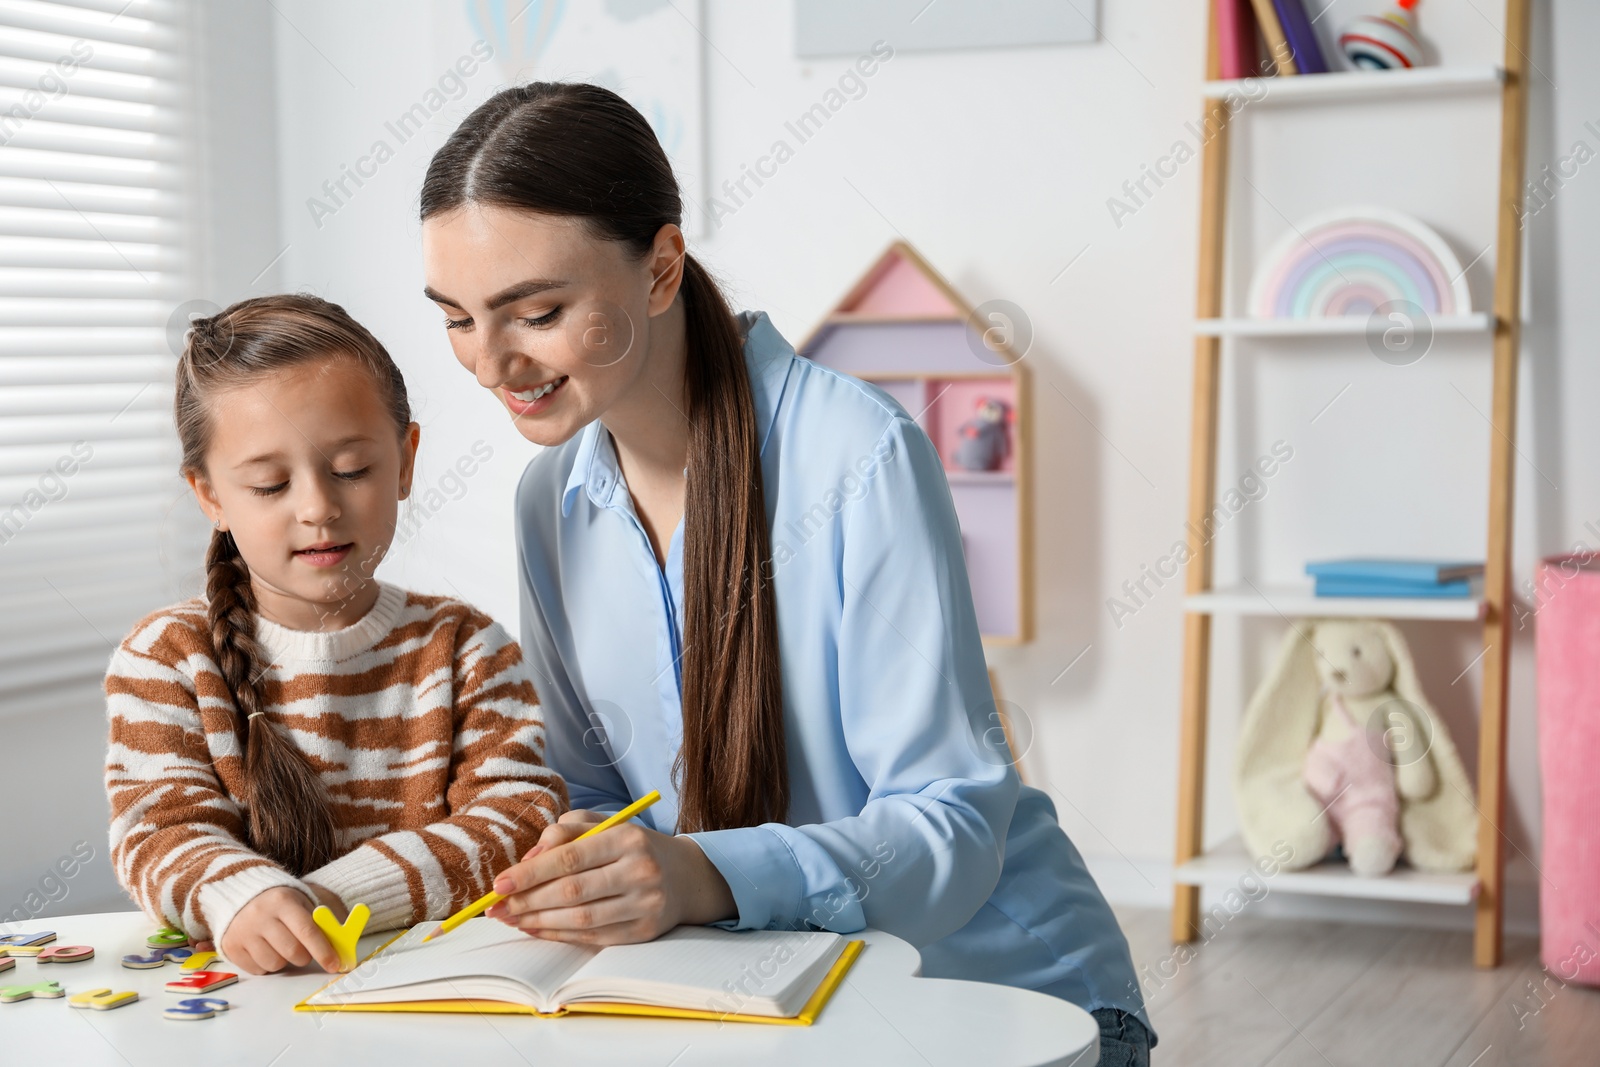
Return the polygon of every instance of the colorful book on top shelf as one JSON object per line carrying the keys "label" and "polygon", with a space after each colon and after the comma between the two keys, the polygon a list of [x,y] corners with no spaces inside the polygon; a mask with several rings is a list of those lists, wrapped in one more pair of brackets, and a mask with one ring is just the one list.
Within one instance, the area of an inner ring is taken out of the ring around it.
{"label": "colorful book on top shelf", "polygon": [[1482,575],[1484,568],[1481,562],[1452,560],[1358,558],[1343,558],[1308,562],[1305,569],[1307,574],[1320,580],[1326,578],[1418,585],[1434,585],[1474,578]]}
{"label": "colorful book on top shelf", "polygon": [[1286,39],[1272,0],[1251,0],[1259,26],[1266,43],[1271,62],[1280,76],[1297,74],[1298,70],[1294,62],[1292,51]]}
{"label": "colorful book on top shelf", "polygon": [[424,946],[421,939],[438,924],[419,924],[384,945],[349,973],[343,974],[296,1005],[298,1011],[390,1012],[556,1015],[587,1013],[810,1026],[841,982],[864,944],[827,931],[728,931],[704,927],[677,927],[651,942],[597,948],[540,940],[490,918],[473,918],[443,939]]}
{"label": "colorful book on top shelf", "polygon": [[1273,0],[1284,36],[1293,54],[1296,67],[1300,74],[1312,74],[1327,73],[1329,68],[1302,0]]}
{"label": "colorful book on top shelf", "polygon": [[1472,583],[1467,579],[1438,583],[1413,583],[1374,579],[1324,577],[1316,579],[1314,591],[1317,597],[1406,598],[1465,598],[1472,596]]}
{"label": "colorful book on top shelf", "polygon": [[1239,79],[1257,75],[1259,64],[1256,23],[1249,0],[1214,0],[1219,50],[1219,76],[1223,79]]}

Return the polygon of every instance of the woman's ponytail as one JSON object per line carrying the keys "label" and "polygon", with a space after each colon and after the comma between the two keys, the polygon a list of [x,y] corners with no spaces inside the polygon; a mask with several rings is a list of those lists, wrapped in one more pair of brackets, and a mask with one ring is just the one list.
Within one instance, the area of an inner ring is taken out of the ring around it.
{"label": "woman's ponytail", "polygon": [[691,426],[684,524],[684,592],[683,739],[675,766],[681,776],[679,825],[686,832],[744,826],[786,819],[789,798],[776,608],[769,570],[770,546],[753,401],[740,338],[734,318],[714,280],[692,256],[685,256],[683,286],[689,359],[686,374]]}
{"label": "woman's ponytail", "polygon": [[[770,578],[770,546],[752,394],[736,321],[712,277],[689,255],[679,295],[685,314],[690,431],[684,536],[683,737],[676,766],[679,777],[679,831],[721,829],[787,819],[789,796],[776,609]],[[472,202],[583,220],[595,236],[622,243],[637,258],[647,255],[664,225],[682,225],[682,197],[670,163],[649,124],[631,104],[609,89],[586,83],[534,82],[497,92],[468,116],[433,157],[421,188],[420,215],[425,220]]]}

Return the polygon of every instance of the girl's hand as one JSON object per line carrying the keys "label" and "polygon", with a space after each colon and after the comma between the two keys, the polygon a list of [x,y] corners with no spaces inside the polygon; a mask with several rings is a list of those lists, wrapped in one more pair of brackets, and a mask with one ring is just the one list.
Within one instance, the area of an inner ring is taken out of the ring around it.
{"label": "girl's hand", "polygon": [[306,882],[307,887],[312,890],[321,905],[327,906],[333,914],[336,921],[342,924],[348,919],[348,911],[342,899],[326,888],[316,883]]}
{"label": "girl's hand", "polygon": [[305,966],[313,960],[327,972],[339,972],[340,963],[337,953],[311,918],[312,904],[299,890],[284,885],[262,891],[238,912],[221,940],[221,953],[231,963],[252,974],[263,974],[278,971],[287,966]]}
{"label": "girl's hand", "polygon": [[577,843],[573,840],[605,817],[595,812],[574,809],[546,828],[534,848],[495,880],[493,889],[508,898],[492,907],[487,914],[541,938],[596,946],[648,941],[679,924],[700,925],[736,916],[737,908],[726,881],[691,838],[665,835],[632,821]]}

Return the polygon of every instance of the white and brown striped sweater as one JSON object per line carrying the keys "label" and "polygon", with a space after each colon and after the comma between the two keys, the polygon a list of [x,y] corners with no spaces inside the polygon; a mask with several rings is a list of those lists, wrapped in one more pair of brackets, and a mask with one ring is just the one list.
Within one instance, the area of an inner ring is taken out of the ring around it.
{"label": "white and brown striped sweater", "polygon": [[113,654],[106,679],[110,733],[106,778],[111,810],[110,843],[118,879],[147,914],[199,938],[220,938],[241,907],[267,888],[318,883],[350,905],[368,904],[372,931],[441,918],[488,891],[495,875],[519,859],[567,805],[565,783],[543,763],[545,739],[534,688],[519,646],[498,623],[458,600],[415,594],[380,582],[380,597],[363,619],[336,632],[297,632],[257,617],[257,640],[272,665],[261,678],[268,718],[286,731],[322,775],[347,852],[300,879],[247,847],[239,798],[244,795],[238,714],[214,659],[203,599],[195,598],[154,613],[140,622]]}

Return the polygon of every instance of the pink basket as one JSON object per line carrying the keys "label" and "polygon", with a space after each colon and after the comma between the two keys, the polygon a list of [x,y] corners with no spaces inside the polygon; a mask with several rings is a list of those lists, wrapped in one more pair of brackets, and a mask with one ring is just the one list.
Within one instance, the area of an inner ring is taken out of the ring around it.
{"label": "pink basket", "polygon": [[1541,957],[1546,968],[1562,980],[1600,986],[1600,558],[1588,553],[1546,558],[1538,567],[1536,633],[1539,747],[1543,782],[1543,844],[1541,862]]}

